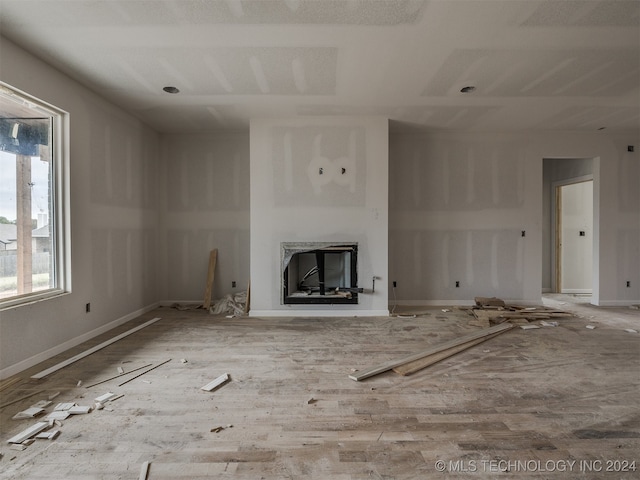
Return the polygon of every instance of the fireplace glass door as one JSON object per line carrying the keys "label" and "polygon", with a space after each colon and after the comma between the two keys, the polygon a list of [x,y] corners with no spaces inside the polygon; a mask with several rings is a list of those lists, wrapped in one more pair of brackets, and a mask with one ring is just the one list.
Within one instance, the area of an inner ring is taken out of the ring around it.
{"label": "fireplace glass door", "polygon": [[358,304],[358,293],[362,291],[357,285],[357,245],[333,245],[320,248],[302,249],[288,254],[289,259],[283,271],[283,304]]}

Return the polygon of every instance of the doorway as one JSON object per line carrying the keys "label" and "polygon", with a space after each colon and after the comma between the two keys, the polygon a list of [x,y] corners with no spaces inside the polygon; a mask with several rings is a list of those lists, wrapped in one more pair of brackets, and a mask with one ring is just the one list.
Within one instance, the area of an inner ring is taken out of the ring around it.
{"label": "doorway", "polygon": [[555,237],[555,257],[556,293],[591,295],[593,291],[593,179],[575,179],[570,183],[555,184],[555,216],[556,220]]}

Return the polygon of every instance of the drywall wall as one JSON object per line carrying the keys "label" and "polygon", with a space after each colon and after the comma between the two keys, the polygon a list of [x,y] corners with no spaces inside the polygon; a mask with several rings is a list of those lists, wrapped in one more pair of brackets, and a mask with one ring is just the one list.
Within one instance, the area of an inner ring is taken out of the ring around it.
{"label": "drywall wall", "polygon": [[[251,255],[251,315],[258,315],[357,315],[376,315],[388,313],[387,269],[388,249],[388,120],[381,117],[301,117],[290,119],[254,119],[250,125]],[[357,305],[282,305],[281,246],[282,242],[346,242],[358,244],[358,286],[365,289]]]}
{"label": "drywall wall", "polygon": [[543,235],[542,254],[542,293],[557,291],[555,277],[555,186],[561,184],[567,184],[578,180],[593,179],[593,166],[594,160],[590,158],[585,159],[577,158],[544,158],[543,163],[543,216],[542,231]]}
{"label": "drywall wall", "polygon": [[[524,303],[540,303],[542,282],[543,158],[594,158],[594,242],[598,260],[594,262],[594,288],[593,303],[604,305],[626,304],[639,301],[640,291],[636,285],[639,279],[640,254],[637,240],[640,229],[640,200],[637,185],[640,180],[640,164],[637,151],[638,132],[615,135],[596,133],[491,134],[487,133],[409,133],[393,132],[390,137],[389,256],[390,281],[398,281],[394,299],[401,304],[461,304],[473,302],[473,296],[495,296]],[[634,145],[637,152],[627,152],[627,145]],[[632,286],[626,289],[627,276]]]}
{"label": "drywall wall", "polygon": [[[158,300],[159,283],[157,266],[159,234],[158,179],[156,164],[159,153],[159,136],[129,115],[108,103],[73,80],[34,57],[4,38],[0,36],[0,78],[8,84],[68,112],[70,121],[69,146],[71,173],[69,177],[71,244],[72,290],[68,295],[0,311],[0,376],[4,377],[17,372],[129,319],[154,306]],[[85,303],[91,303],[91,313],[85,313]]]}
{"label": "drywall wall", "polygon": [[227,132],[222,133],[183,135],[165,135],[162,142],[162,213],[161,217],[162,245],[162,300],[173,302],[203,302],[210,250],[217,248],[218,252],[212,296],[214,300],[246,290],[249,279],[249,132]]}

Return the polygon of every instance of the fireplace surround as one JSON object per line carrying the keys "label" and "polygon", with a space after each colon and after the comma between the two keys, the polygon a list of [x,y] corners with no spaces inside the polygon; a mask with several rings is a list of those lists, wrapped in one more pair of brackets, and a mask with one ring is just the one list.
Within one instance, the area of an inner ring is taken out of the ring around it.
{"label": "fireplace surround", "polygon": [[343,243],[327,242],[282,242],[281,247],[282,304],[358,304],[358,294],[364,290],[358,287],[357,263],[358,247],[357,243],[347,242]]}

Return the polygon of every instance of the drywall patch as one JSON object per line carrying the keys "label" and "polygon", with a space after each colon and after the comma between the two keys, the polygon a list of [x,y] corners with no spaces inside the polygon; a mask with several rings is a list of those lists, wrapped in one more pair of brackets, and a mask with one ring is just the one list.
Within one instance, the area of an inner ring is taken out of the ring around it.
{"label": "drywall patch", "polygon": [[363,206],[365,202],[366,158],[366,143],[365,129],[361,127],[347,128],[311,126],[309,127],[277,127],[272,130],[274,189],[274,201],[277,206]]}

